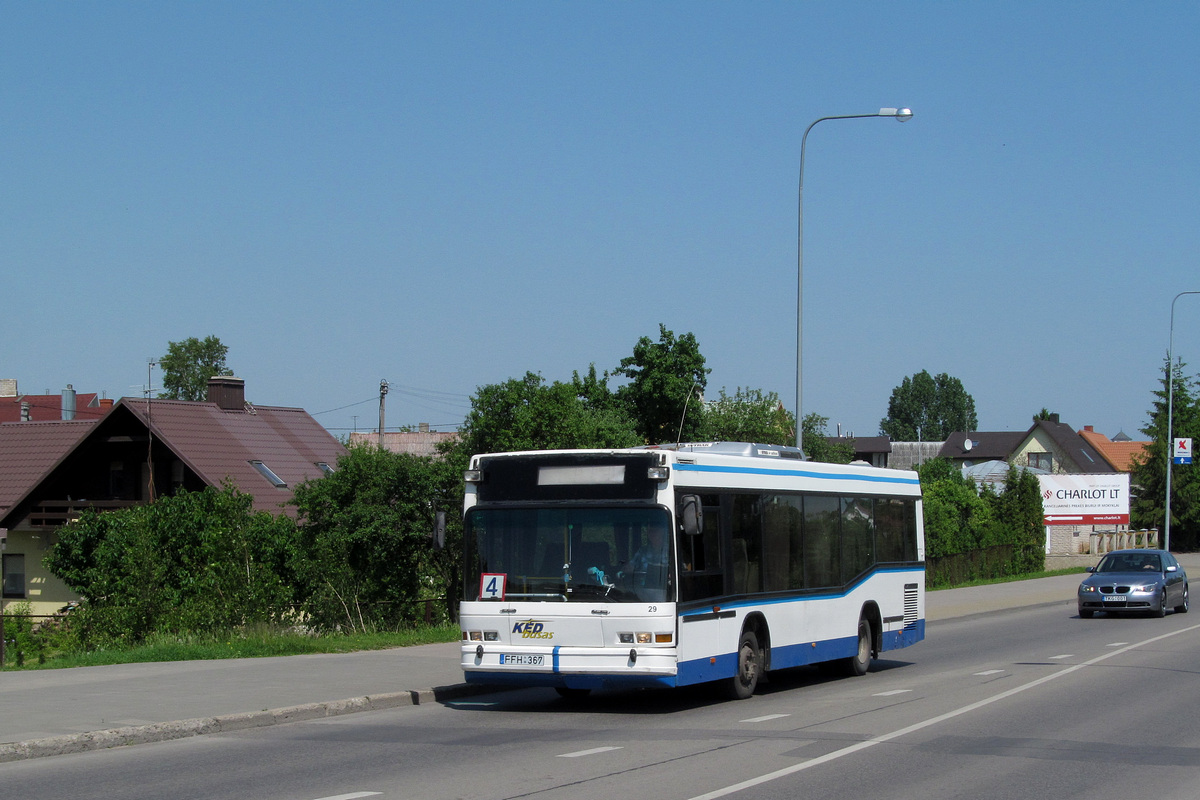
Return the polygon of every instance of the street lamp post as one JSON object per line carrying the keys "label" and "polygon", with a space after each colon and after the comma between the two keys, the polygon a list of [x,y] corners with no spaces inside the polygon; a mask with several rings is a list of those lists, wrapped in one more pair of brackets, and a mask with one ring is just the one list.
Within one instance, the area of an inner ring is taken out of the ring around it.
{"label": "street lamp post", "polygon": [[1178,294],[1174,297],[1171,304],[1167,378],[1168,384],[1168,411],[1166,445],[1165,515],[1164,524],[1163,549],[1169,551],[1170,539],[1171,493],[1171,484],[1174,449],[1173,432],[1173,330],[1175,303],[1180,297],[1187,295],[1200,294],[1200,291],[1185,291]]}
{"label": "street lamp post", "polygon": [[802,138],[799,174],[798,205],[797,284],[796,369],[796,448],[803,449],[802,421],[802,305],[803,225],[803,197],[805,153],[807,138],[813,127],[819,123],[828,120],[854,119],[880,117],[891,117],[900,122],[904,122],[912,118],[913,112],[907,108],[881,108],[877,113],[848,115],[828,116],[817,119],[808,126]]}

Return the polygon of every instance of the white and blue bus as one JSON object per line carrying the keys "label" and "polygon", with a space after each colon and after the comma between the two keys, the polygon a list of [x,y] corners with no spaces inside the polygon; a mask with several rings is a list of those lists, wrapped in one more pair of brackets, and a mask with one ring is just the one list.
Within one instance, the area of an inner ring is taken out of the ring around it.
{"label": "white and blue bus", "polygon": [[518,452],[474,456],[465,477],[465,596],[460,607],[462,638],[461,663],[468,683],[553,687],[567,697],[600,688],[669,687],[721,681],[736,698],[750,697],[764,671],[828,662],[860,676],[879,653],[911,645],[924,639],[924,549],[920,485],[915,472],[805,461],[797,448],[738,443],[708,443],[612,450]]}

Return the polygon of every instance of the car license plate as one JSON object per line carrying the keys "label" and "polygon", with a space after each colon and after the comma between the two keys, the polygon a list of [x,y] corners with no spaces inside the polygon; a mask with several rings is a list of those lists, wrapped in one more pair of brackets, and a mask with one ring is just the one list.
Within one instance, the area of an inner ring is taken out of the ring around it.
{"label": "car license plate", "polygon": [[1126,595],[1107,595],[1102,598],[1106,602],[1124,602],[1128,599]]}
{"label": "car license plate", "polygon": [[541,654],[500,654],[500,665],[527,666],[544,666],[544,662],[545,656]]}

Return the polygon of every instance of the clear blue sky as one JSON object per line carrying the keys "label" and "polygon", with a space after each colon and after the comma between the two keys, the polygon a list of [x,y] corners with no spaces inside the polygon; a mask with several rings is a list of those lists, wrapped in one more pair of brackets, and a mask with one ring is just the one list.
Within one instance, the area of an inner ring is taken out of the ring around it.
{"label": "clear blue sky", "polygon": [[[876,434],[892,388],[920,369],[957,376],[974,397],[983,430],[1023,430],[1043,406],[1074,426],[1140,437],[1168,344],[1170,299],[1200,286],[1200,5],[1182,2],[824,3],[0,2],[0,377],[18,379],[22,391],[141,393],[148,359],[188,336],[219,335],[253,403],[304,407],[336,433],[375,426],[379,379],[391,381],[387,426],[460,423],[476,387],[532,372],[567,381],[574,370],[614,368],[642,335],[694,332],[711,369],[708,397],[739,386],[774,391],[792,408],[795,376],[796,189],[801,133],[816,117],[911,106],[912,122],[872,119],[821,123],[809,137],[805,179],[805,407],[860,435]],[[1177,303],[1175,352],[1200,373],[1200,295]]]}

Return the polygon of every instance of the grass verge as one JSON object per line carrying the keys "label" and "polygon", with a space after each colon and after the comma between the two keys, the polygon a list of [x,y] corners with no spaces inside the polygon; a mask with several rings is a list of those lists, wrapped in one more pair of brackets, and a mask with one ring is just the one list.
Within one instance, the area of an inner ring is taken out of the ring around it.
{"label": "grass verge", "polygon": [[1087,569],[1083,567],[1071,568],[1018,575],[975,580],[949,585],[928,586],[926,591],[937,591],[1013,582],[1075,574],[1087,573]]}
{"label": "grass verge", "polygon": [[144,644],[128,648],[117,648],[76,653],[72,652],[49,654],[41,664],[39,658],[26,656],[24,666],[14,666],[11,652],[5,669],[48,669],[135,663],[263,657],[337,653],[384,649],[434,643],[457,641],[461,635],[457,625],[443,625],[384,632],[336,634],[318,636],[286,631],[265,630],[241,631],[221,636],[157,636]]}

